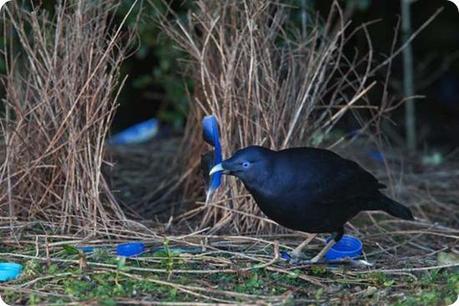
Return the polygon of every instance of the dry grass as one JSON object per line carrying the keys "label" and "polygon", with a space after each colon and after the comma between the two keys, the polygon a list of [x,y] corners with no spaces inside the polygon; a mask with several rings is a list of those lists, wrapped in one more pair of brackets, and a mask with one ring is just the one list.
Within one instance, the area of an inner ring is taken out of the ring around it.
{"label": "dry grass", "polygon": [[7,63],[7,75],[3,80],[6,90],[6,118],[2,122],[5,145],[5,154],[0,174],[1,191],[0,206],[2,214],[23,220],[41,220],[55,222],[64,231],[76,226],[78,232],[94,231],[100,226],[108,226],[111,220],[125,220],[124,214],[113,198],[101,172],[104,161],[104,143],[116,106],[116,97],[123,84],[119,71],[120,65],[126,56],[133,36],[122,31],[122,24],[117,26],[113,20],[118,1],[79,1],[60,1],[56,4],[54,18],[44,10],[27,11],[12,3],[8,5],[4,37],[12,37],[5,44],[4,56]]}

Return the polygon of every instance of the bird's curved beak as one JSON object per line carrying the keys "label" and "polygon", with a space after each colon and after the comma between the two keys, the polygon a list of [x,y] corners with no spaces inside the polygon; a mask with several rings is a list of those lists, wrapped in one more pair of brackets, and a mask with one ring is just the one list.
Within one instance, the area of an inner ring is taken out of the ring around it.
{"label": "bird's curved beak", "polygon": [[223,167],[222,163],[220,163],[216,165],[210,170],[209,175],[210,176],[218,172],[228,173],[227,172],[227,170],[223,168]]}

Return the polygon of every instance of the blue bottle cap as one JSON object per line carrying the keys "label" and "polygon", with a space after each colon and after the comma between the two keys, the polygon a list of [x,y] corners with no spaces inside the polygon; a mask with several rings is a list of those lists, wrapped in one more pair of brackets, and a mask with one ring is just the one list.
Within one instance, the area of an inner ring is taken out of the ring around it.
{"label": "blue bottle cap", "polygon": [[2,262],[4,263],[0,263],[0,281],[4,281],[13,280],[17,278],[22,272],[22,268],[23,268],[21,264],[6,262]]}
{"label": "blue bottle cap", "polygon": [[336,243],[325,255],[326,260],[335,260],[345,258],[347,257],[352,258],[359,257],[362,253],[363,245],[361,241],[357,238],[349,235],[344,235],[341,240]]}
{"label": "blue bottle cap", "polygon": [[140,255],[145,251],[145,247],[144,243],[140,242],[130,242],[128,243],[123,243],[116,246],[116,253],[118,256],[131,257]]}

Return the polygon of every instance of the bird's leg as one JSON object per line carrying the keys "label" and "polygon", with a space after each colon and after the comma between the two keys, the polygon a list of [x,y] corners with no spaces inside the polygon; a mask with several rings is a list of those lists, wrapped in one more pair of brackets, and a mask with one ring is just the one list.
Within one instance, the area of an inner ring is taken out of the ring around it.
{"label": "bird's leg", "polygon": [[334,239],[331,239],[327,244],[314,258],[312,258],[310,262],[312,263],[316,263],[320,261],[323,257],[333,246],[336,242]]}
{"label": "bird's leg", "polygon": [[301,257],[301,253],[305,246],[306,246],[318,235],[316,234],[308,234],[308,237],[299,245],[291,252],[291,256],[295,258],[299,258]]}
{"label": "bird's leg", "polygon": [[341,239],[344,234],[342,230],[341,232],[337,232],[333,233],[332,238],[320,252],[313,258],[312,258],[310,262],[312,263],[316,263],[320,261],[327,252]]}

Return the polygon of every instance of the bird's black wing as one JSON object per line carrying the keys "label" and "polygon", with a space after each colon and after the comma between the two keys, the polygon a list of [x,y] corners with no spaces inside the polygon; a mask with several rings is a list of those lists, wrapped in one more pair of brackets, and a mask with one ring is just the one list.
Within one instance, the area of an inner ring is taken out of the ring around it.
{"label": "bird's black wing", "polygon": [[341,157],[337,154],[329,150],[306,148],[300,148],[298,149],[291,149],[286,160],[295,167],[297,186],[303,190],[307,191],[307,196],[321,202],[326,202],[340,200],[351,200],[357,198],[370,198],[379,192],[378,190],[385,187],[370,173],[355,162]]}
{"label": "bird's black wing", "polygon": [[378,194],[378,190],[385,187],[385,185],[381,184],[373,175],[364,169],[357,163],[353,161],[345,159],[338,162],[338,166],[334,176],[329,177],[324,183],[328,185],[324,190],[323,196],[324,200],[329,198],[336,199],[342,198],[343,199],[366,198],[371,198],[377,194]]}

